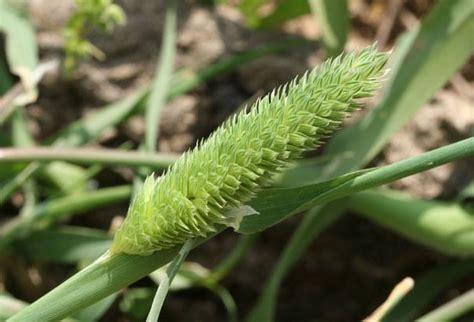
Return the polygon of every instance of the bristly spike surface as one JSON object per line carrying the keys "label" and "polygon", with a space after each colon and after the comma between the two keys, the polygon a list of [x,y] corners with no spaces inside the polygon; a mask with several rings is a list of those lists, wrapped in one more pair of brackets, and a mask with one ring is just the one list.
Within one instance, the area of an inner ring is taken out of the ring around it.
{"label": "bristly spike surface", "polygon": [[339,127],[345,116],[361,106],[357,99],[371,96],[380,85],[388,55],[378,52],[373,45],[357,53],[352,53],[329,60],[318,67],[258,100],[251,109],[246,109],[222,125],[204,142],[199,143],[193,151],[185,153],[165,174],[156,180],[152,174],[131,202],[127,217],[115,236],[111,249],[111,254],[121,253],[145,255],[183,243],[195,237],[206,236],[215,231],[218,225],[230,225],[230,220],[226,217],[227,209],[247,203],[279,171],[304,152],[314,148],[326,137]]}

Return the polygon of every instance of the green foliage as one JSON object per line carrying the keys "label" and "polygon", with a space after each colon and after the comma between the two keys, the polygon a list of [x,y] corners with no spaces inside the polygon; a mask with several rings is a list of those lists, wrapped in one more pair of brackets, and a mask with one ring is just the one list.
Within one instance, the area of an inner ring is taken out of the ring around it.
{"label": "green foliage", "polygon": [[4,33],[6,37],[6,56],[10,71],[16,74],[22,78],[28,78],[29,74],[35,69],[38,64],[38,51],[35,32],[32,24],[25,12],[25,6],[19,2],[4,0],[0,0],[0,32]]}
{"label": "green foliage", "polygon": [[19,241],[14,244],[15,249],[23,254],[24,257],[34,261],[72,264],[84,261],[93,261],[106,251],[111,246],[111,237],[101,230],[97,230],[83,227],[71,226],[64,226],[64,227],[39,230],[33,233],[27,238]]}
{"label": "green foliage", "polygon": [[146,124],[145,147],[147,151],[152,152],[156,150],[156,148],[161,110],[166,102],[171,83],[174,63],[177,22],[177,1],[173,0],[166,0],[166,10],[165,14],[163,36],[160,54],[155,74],[156,74],[152,83],[151,92],[148,98],[145,113]]}
{"label": "green foliage", "polygon": [[0,96],[3,96],[12,85],[13,84],[13,80],[9,72],[5,57],[4,58],[2,54],[0,54]]}
{"label": "green foliage", "polygon": [[[106,130],[118,125],[132,115],[141,111],[143,106],[142,102],[148,96],[148,86],[144,86],[120,101],[101,107],[97,113],[79,120],[69,125],[58,134],[44,142],[56,146],[79,146],[90,142]],[[172,80],[172,87],[167,98],[168,100],[188,92],[207,81],[221,75],[229,74],[240,66],[244,64],[273,53],[280,52],[290,47],[300,45],[301,41],[283,41],[275,44],[261,46],[220,60],[214,64],[203,68],[197,71],[188,71],[174,76]],[[43,166],[34,162],[25,167],[20,164],[16,164],[12,167],[6,166],[0,168],[0,204],[4,203],[13,192],[30,177],[37,173],[41,173],[45,171],[52,172],[52,168],[55,163],[47,164]]]}
{"label": "green foliage", "polygon": [[259,100],[248,112],[244,111],[227,122],[211,135],[209,139],[192,152],[184,154],[173,166],[168,173],[157,180],[150,176],[132,202],[126,220],[115,236],[111,252],[146,255],[158,250],[168,248],[199,236],[204,237],[216,230],[216,225],[230,225],[235,218],[229,218],[224,214],[227,209],[240,206],[255,196],[256,192],[269,183],[272,176],[304,152],[317,146],[340,125],[346,115],[361,106],[357,100],[371,95],[379,87],[387,55],[376,51],[374,47],[369,47],[359,53],[341,56],[326,63]]}
{"label": "green foliage", "polygon": [[[461,256],[474,256],[474,211],[470,212],[459,204],[437,201],[417,200],[399,192],[387,190],[361,192],[351,197],[350,206],[355,211],[377,223],[401,234],[422,244],[435,248],[446,254]],[[383,213],[383,218],[379,215]],[[449,222],[445,219],[449,217]]]}
{"label": "green foliage", "polygon": [[[337,133],[327,145],[324,151],[325,155],[311,163],[301,164],[285,172],[278,183],[284,186],[302,186],[359,169],[365,165],[381,151],[392,135],[411,119],[417,110],[439,89],[468,58],[473,52],[473,42],[469,41],[474,31],[474,2],[469,0],[455,1],[439,1],[419,27],[410,30],[401,36],[397,43],[390,63],[391,71],[380,103],[362,119]],[[331,212],[333,217],[342,215],[343,209],[335,213],[333,205],[329,204],[315,209],[307,214],[285,247],[282,254],[256,304],[249,321],[273,320],[275,312],[279,287],[289,270],[304,253],[311,241],[318,236],[320,224]],[[385,221],[384,212],[378,212],[381,221]]]}
{"label": "green foliage", "polygon": [[134,321],[143,321],[146,317],[150,307],[153,301],[154,294],[154,290],[147,288],[134,288],[126,291],[123,298],[120,303],[119,307],[121,311],[126,313]]}
{"label": "green foliage", "polygon": [[68,21],[64,31],[65,43],[65,68],[67,73],[72,72],[77,60],[88,58],[92,56],[98,59],[103,59],[104,55],[101,51],[85,38],[88,32],[95,28],[104,32],[111,32],[116,25],[123,25],[126,19],[123,10],[111,0],[76,0],[77,10]]}
{"label": "green foliage", "polygon": [[394,307],[387,314],[382,321],[385,322],[411,321],[416,319],[422,311],[422,309],[432,302],[440,292],[444,290],[457,281],[461,280],[467,276],[471,276],[474,272],[474,259],[470,258],[463,261],[446,264],[435,268],[415,278],[415,287]]}
{"label": "green foliage", "polygon": [[[326,147],[324,157],[297,165],[277,181],[283,188],[259,190],[260,184],[269,182],[270,176],[300,152],[320,140],[321,132],[296,138],[297,144],[292,146],[291,138],[281,134],[286,131],[300,135],[299,126],[292,126],[294,120],[307,121],[294,106],[307,108],[314,96],[329,94],[317,92],[294,101],[282,97],[300,86],[296,81],[258,102],[252,111],[244,113],[217,131],[226,139],[223,144],[214,136],[191,154],[186,154],[176,167],[161,179],[149,179],[138,202],[154,206],[128,221],[133,234],[134,220],[142,224],[138,229],[137,253],[144,255],[139,248],[145,238],[159,233],[153,229],[174,212],[179,220],[166,227],[164,240],[148,252],[199,236],[212,237],[212,231],[220,232],[230,224],[230,206],[249,205],[237,211],[255,210],[260,214],[243,217],[237,231],[241,233],[253,233],[264,230],[301,211],[309,210],[292,238],[288,241],[260,299],[253,318],[257,321],[270,321],[274,316],[279,288],[286,275],[315,237],[338,219],[350,205],[369,219],[413,240],[450,254],[463,255],[472,253],[472,221],[467,208],[445,202],[414,200],[393,193],[358,192],[474,153],[474,138],[385,167],[347,173],[364,166],[379,153],[392,134],[410,119],[418,108],[431,97],[468,58],[474,50],[470,37],[474,31],[474,4],[471,0],[439,1],[423,23],[402,36],[395,46],[389,82],[378,106],[359,122],[339,133]],[[29,260],[74,264],[93,261],[111,245],[111,237],[107,232],[76,227],[50,227],[76,213],[130,199],[131,186],[108,188],[74,194],[77,190],[61,189],[65,196],[36,203],[43,195],[37,196],[35,180],[45,178],[64,187],[67,182],[82,189],[89,175],[85,170],[66,163],[53,162],[48,164],[16,162],[12,164],[0,164],[0,201],[4,202],[21,184],[27,202],[19,215],[0,230],[0,248],[8,247]],[[68,321],[97,321],[114,301],[117,291],[144,276],[172,261],[180,250],[179,245],[144,256],[132,256],[120,253],[113,256],[104,256],[14,317],[11,321],[54,320],[72,316]],[[230,71],[248,61],[285,48],[290,44],[280,44],[253,50],[219,62],[197,72],[188,71],[172,74],[172,59],[163,59],[158,69],[163,77],[156,77],[150,96],[148,85],[120,102],[107,106],[94,115],[80,120],[42,143],[68,147],[89,143],[106,129],[116,126],[133,114],[142,112],[146,101],[150,110],[216,76]],[[347,34],[347,1],[303,0],[282,0],[269,12],[261,9],[268,4],[268,0],[242,0],[239,7],[254,28],[272,28],[294,17],[310,12],[310,3],[317,22],[321,24],[323,44],[330,55],[342,50]],[[8,69],[15,72],[14,66],[27,66],[16,74],[28,82],[29,73],[37,64],[37,51],[33,28],[18,1],[0,0],[0,28],[6,37],[6,61],[10,66],[0,65],[0,91],[7,91],[12,84]],[[87,33],[94,28],[107,32],[124,21],[123,13],[112,1],[78,0],[78,10],[65,29],[67,56],[65,64],[73,66],[77,60],[92,55],[100,58],[101,52],[86,40]],[[388,321],[411,320],[445,288],[473,271],[472,259],[440,268],[416,279],[415,288],[384,318]],[[221,297],[229,312],[229,320],[236,320],[236,307],[227,291],[216,283],[233,269],[251,246],[256,235],[246,235],[223,264],[186,280],[186,287],[205,286]],[[0,137],[1,143],[28,146],[33,144],[21,114],[16,111],[10,119],[12,131],[11,138]],[[133,297],[122,310],[141,319],[146,315],[152,293]],[[3,293],[0,297],[0,319],[9,317],[27,305]],[[254,123],[272,133],[260,142]],[[155,138],[157,119],[150,119],[146,130]],[[473,194],[467,189],[457,203],[469,202]],[[326,77],[332,81],[339,81],[345,74],[339,75],[328,71]],[[268,146],[277,158],[270,158],[259,150]],[[236,126],[244,123],[248,119],[248,128],[238,128],[246,135],[236,135]],[[216,154],[210,153],[207,144],[222,147]],[[325,121],[341,120],[331,110]],[[94,158],[82,155],[85,164],[94,164]],[[275,122],[257,121],[261,113]],[[186,176],[185,184],[181,186],[176,178]],[[162,211],[166,202],[172,211],[166,214]],[[183,216],[189,220],[176,230]],[[181,201],[191,206],[180,211]],[[278,119],[280,110],[288,111],[283,118]],[[309,83],[310,74],[299,80]],[[172,48],[173,40],[161,47]],[[203,223],[207,229],[199,230],[197,225]],[[205,238],[197,238],[193,242],[202,243]],[[76,172],[82,179],[72,180]],[[131,212],[142,209],[132,205]],[[49,195],[58,195],[55,187]],[[79,315],[72,315],[88,305]],[[276,140],[267,140],[275,134]]]}
{"label": "green foliage", "polygon": [[[34,318],[41,320],[56,320],[64,318],[106,297],[156,270],[172,261],[180,251],[180,246],[158,251],[148,256],[143,256],[120,254],[113,256],[107,253],[87,267],[35,302],[11,318],[9,321],[28,321]],[[363,180],[355,185],[362,189],[369,189],[394,180],[465,157],[474,156],[474,137],[454,144],[381,168],[367,174]],[[324,202],[328,202],[344,196],[339,189],[334,189],[324,196]],[[269,212],[261,215],[243,217],[242,225],[251,218],[259,216],[268,221],[268,226],[276,222]],[[353,183],[342,184],[341,189],[345,190],[346,195],[353,193],[350,188]],[[320,192],[308,198],[313,200],[325,194]],[[198,238],[196,246],[207,239]],[[324,223],[319,225],[323,227],[331,218],[326,218]],[[293,254],[293,260],[297,259],[299,251]],[[219,227],[220,232],[226,227]],[[361,174],[358,178],[365,176]]]}
{"label": "green foliage", "polygon": [[265,15],[260,14],[260,8],[265,5],[267,5],[271,1],[265,0],[245,0],[240,3],[240,8],[246,19],[247,24],[252,27],[258,29],[269,29],[282,24],[287,21],[310,12],[310,8],[307,0],[284,0],[278,1],[278,3],[271,12]]}
{"label": "green foliage", "polygon": [[321,37],[327,56],[333,56],[343,51],[349,29],[349,25],[350,19],[347,4],[347,0],[309,0],[310,7],[316,23],[318,24],[321,30]]}

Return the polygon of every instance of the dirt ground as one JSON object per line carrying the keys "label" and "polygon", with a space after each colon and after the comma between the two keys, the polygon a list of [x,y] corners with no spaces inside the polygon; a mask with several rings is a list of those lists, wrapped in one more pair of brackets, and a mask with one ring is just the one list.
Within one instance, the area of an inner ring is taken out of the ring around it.
{"label": "dirt ground", "polygon": [[[319,237],[301,259],[284,283],[280,294],[277,315],[277,321],[348,321],[364,318],[382,303],[395,284],[407,276],[415,277],[427,270],[453,259],[417,245],[352,214],[348,214]],[[129,22],[111,35],[91,34],[91,40],[108,56],[104,62],[82,61],[69,82],[58,74],[49,75],[41,84],[39,100],[28,108],[29,126],[38,141],[57,132],[61,127],[106,104],[120,99],[151,80],[158,54],[162,27],[162,1],[144,1],[123,0],[117,1],[125,10]],[[234,73],[214,80],[188,94],[174,100],[167,105],[162,115],[159,143],[160,151],[181,152],[193,146],[198,139],[205,137],[230,114],[242,104],[301,73],[321,61],[322,52],[316,43],[281,54],[269,56],[244,66]],[[320,32],[310,16],[299,18],[272,32],[257,32],[247,29],[238,11],[230,7],[213,8],[193,4],[180,7],[176,68],[198,68],[208,65],[223,56],[273,40],[302,37],[317,38]],[[474,60],[472,60],[426,105],[418,111],[413,119],[397,133],[376,160],[375,165],[388,164],[473,135],[474,131]],[[236,300],[241,318],[246,315],[252,307],[282,248],[299,222],[299,218],[294,218],[264,233],[245,259],[224,282]],[[388,0],[351,0],[352,29],[347,49],[361,48],[377,39],[389,49],[397,35],[412,25],[429,10],[434,1],[420,0],[406,1],[389,33],[380,30],[389,8]],[[398,181],[390,186],[423,198],[451,199],[474,178],[473,159],[442,167]],[[60,0],[31,0],[30,9],[37,27],[42,59],[60,58],[62,45],[61,28],[71,11],[71,2]],[[224,309],[218,299],[204,289],[172,293],[165,304],[163,321],[221,321],[225,319]],[[138,146],[144,135],[144,117],[137,116],[130,119],[118,129],[104,134],[96,143],[113,148],[126,141]],[[202,247],[189,258],[210,267],[231,250],[236,240],[236,234],[226,232]],[[126,204],[94,212],[82,217],[79,223],[100,228],[117,213],[126,214]],[[435,304],[440,304],[474,285],[474,278],[469,278],[448,290]],[[122,172],[111,170],[100,173],[99,178],[106,186],[125,182]],[[107,314],[103,321],[128,321],[114,306]],[[61,272],[51,283],[63,277]]]}

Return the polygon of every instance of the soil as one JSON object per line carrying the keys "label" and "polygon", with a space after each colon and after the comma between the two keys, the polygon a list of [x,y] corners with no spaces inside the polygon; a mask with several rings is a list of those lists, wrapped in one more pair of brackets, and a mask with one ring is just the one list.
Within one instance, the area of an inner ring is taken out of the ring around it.
{"label": "soil", "polygon": [[[299,261],[282,286],[278,301],[277,321],[350,321],[366,317],[380,305],[397,283],[407,276],[416,278],[429,269],[453,259],[411,242],[352,214],[348,214],[329,229],[323,232]],[[152,79],[159,49],[163,17],[163,1],[144,1],[122,0],[117,2],[126,11],[128,23],[110,35],[92,33],[89,38],[108,56],[105,61],[86,61],[79,64],[71,80],[65,80],[59,72],[48,76],[41,84],[39,101],[28,107],[29,126],[38,141],[55,133],[67,124],[105,105],[126,96]],[[316,42],[315,45],[269,56],[244,66],[231,75],[218,78],[167,104],[163,112],[160,127],[159,150],[167,152],[182,152],[193,146],[198,139],[205,137],[240,106],[320,62],[323,55]],[[211,64],[219,58],[262,43],[289,37],[318,37],[320,32],[309,16],[296,19],[271,32],[258,32],[248,29],[238,11],[228,5],[215,9],[193,3],[180,8],[176,69],[185,67],[195,69]],[[409,123],[396,133],[376,161],[375,165],[388,164],[461,139],[474,135],[474,60],[470,60],[431,101],[420,109]],[[249,313],[286,242],[299,222],[299,218],[294,218],[263,233],[246,257],[224,283],[234,297],[241,317]],[[395,182],[392,187],[426,199],[452,199],[474,179],[473,159],[445,166]],[[69,0],[31,0],[30,10],[35,20],[43,60],[62,57],[61,29],[70,14],[74,4]],[[218,299],[203,288],[173,293],[169,297],[163,311],[163,321],[225,321],[225,311]],[[360,48],[372,42],[379,36],[378,29],[389,9],[389,0],[351,0],[352,29],[347,48]],[[406,1],[386,38],[385,48],[390,48],[397,36],[432,8],[433,0]],[[210,268],[231,250],[238,238],[231,232],[225,232],[212,240],[191,255],[190,259]],[[103,135],[95,144],[112,147],[127,141],[136,146],[144,139],[144,121],[142,116],[134,116],[116,130]],[[42,275],[42,285],[31,292],[19,292],[18,296],[30,301],[66,277],[67,267],[51,270],[51,266],[30,268],[36,271],[28,275]],[[106,228],[114,215],[127,213],[125,204],[81,216],[79,224]],[[474,278],[467,278],[444,292],[431,307],[451,299],[474,285]],[[123,171],[110,170],[101,172],[98,178],[101,185],[113,185],[125,182]],[[104,317],[103,321],[130,321],[115,305]],[[145,280],[139,285],[150,285],[150,281]]]}

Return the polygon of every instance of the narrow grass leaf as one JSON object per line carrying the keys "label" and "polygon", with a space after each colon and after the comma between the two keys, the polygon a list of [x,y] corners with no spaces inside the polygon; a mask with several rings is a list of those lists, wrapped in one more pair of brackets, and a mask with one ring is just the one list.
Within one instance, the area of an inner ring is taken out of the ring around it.
{"label": "narrow grass leaf", "polygon": [[343,51],[346,41],[350,25],[349,13],[347,5],[347,0],[309,0],[311,11],[315,21],[319,26],[321,30],[321,36],[323,45],[327,55],[332,56],[336,55]]}
{"label": "narrow grass leaf", "polygon": [[148,98],[145,114],[146,131],[145,134],[145,144],[148,152],[152,152],[156,150],[156,144],[158,136],[159,122],[161,111],[166,101],[172,76],[176,44],[177,12],[178,2],[173,0],[165,0],[166,8],[165,12],[164,25],[160,55],[151,89],[151,92]]}
{"label": "narrow grass leaf", "polygon": [[436,321],[453,321],[459,318],[465,314],[474,311],[474,289],[472,289],[446,303],[432,311],[424,315],[417,320],[423,322]]}
{"label": "narrow grass leaf", "polygon": [[449,255],[462,256],[474,256],[474,211],[470,212],[456,203],[436,201],[429,201],[414,199],[403,193],[383,189],[385,190],[366,191],[355,194],[350,197],[349,207],[362,216],[404,236],[417,242],[435,249]]}
{"label": "narrow grass leaf", "polygon": [[10,74],[6,60],[6,59],[3,54],[4,53],[0,53],[0,96],[4,96],[4,95],[13,85],[13,80],[11,75]]}
{"label": "narrow grass leaf", "polygon": [[32,72],[38,65],[38,50],[35,32],[32,24],[26,14],[26,7],[21,3],[16,3],[6,0],[0,0],[0,29],[6,36],[6,55],[10,70],[21,78],[26,86],[29,82],[29,78]]}
{"label": "narrow grass leaf", "polygon": [[118,297],[118,293],[115,293],[82,310],[72,318],[80,322],[89,322],[100,321],[101,318],[112,305]]}
{"label": "narrow grass leaf", "polygon": [[111,241],[111,236],[99,230],[81,227],[69,226],[64,226],[59,228],[52,228],[34,232],[29,236],[13,244],[12,247],[26,258],[36,262],[48,262],[74,264],[84,260],[94,260],[101,256],[110,247]]}
{"label": "narrow grass leaf", "polygon": [[279,3],[271,13],[261,18],[254,23],[254,27],[258,29],[270,29],[302,15],[310,13],[310,8],[307,0],[283,0],[278,2]]}

